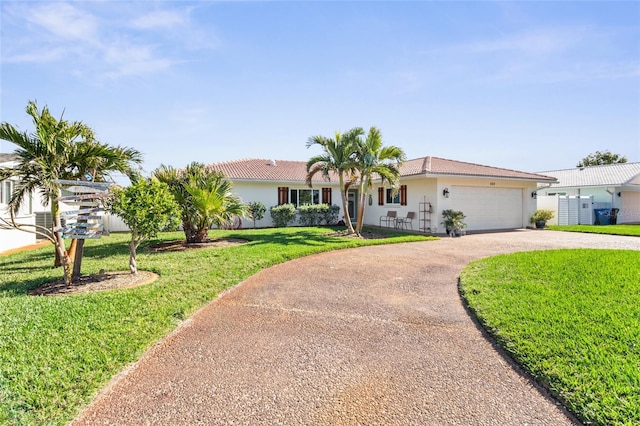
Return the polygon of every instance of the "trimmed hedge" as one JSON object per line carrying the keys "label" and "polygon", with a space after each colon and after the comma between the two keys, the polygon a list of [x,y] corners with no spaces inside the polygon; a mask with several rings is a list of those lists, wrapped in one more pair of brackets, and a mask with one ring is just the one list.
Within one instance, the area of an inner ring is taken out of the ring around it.
{"label": "trimmed hedge", "polygon": [[270,208],[270,214],[273,221],[273,225],[276,227],[284,227],[288,225],[288,223],[294,220],[296,215],[295,206],[292,204],[284,204],[276,206]]}
{"label": "trimmed hedge", "polygon": [[334,224],[337,222],[340,207],[335,205],[321,204],[307,204],[299,207],[298,211],[300,215],[299,222],[302,226],[315,226],[323,224],[329,225]]}

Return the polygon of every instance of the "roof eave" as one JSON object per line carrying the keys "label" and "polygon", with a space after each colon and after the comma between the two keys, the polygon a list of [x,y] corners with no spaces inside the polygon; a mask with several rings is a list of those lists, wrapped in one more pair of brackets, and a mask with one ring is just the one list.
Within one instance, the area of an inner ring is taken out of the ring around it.
{"label": "roof eave", "polygon": [[552,183],[557,182],[557,179],[549,177],[540,176],[540,178],[534,177],[513,177],[507,176],[485,175],[466,174],[444,173],[425,173],[424,176],[431,178],[444,178],[442,177],[451,178],[474,178],[483,179],[506,180],[526,181],[531,182],[539,182]]}
{"label": "roof eave", "polygon": [[[264,183],[287,184],[292,185],[294,184],[307,185],[306,181],[302,180],[294,180],[266,179],[244,178],[240,178],[226,177],[229,181],[233,182],[252,183]],[[314,184],[338,185],[340,182],[328,181],[315,181],[315,180],[311,182]]]}

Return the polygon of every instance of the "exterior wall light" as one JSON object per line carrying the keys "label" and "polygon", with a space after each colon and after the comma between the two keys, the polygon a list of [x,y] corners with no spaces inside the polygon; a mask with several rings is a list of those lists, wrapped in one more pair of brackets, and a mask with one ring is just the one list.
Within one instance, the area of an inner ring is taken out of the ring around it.
{"label": "exterior wall light", "polygon": [[538,198],[537,197],[537,193],[538,192],[535,191],[531,192],[531,197],[534,199]]}
{"label": "exterior wall light", "polygon": [[372,194],[369,194],[368,197],[368,205],[371,206],[373,202],[373,199]]}
{"label": "exterior wall light", "polygon": [[445,188],[442,193],[444,198],[449,198],[449,195],[450,193],[448,188]]}

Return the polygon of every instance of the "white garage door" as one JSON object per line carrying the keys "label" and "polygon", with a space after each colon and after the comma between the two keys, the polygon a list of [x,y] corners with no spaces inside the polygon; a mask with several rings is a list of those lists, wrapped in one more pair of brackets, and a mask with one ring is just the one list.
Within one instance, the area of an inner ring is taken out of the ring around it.
{"label": "white garage door", "polygon": [[466,215],[467,230],[513,229],[527,226],[523,222],[523,190],[519,188],[494,188],[457,186],[452,188],[451,197],[454,210],[460,210]]}
{"label": "white garage door", "polygon": [[621,203],[620,210],[617,217],[617,223],[635,223],[640,222],[640,192],[625,191],[621,193]]}

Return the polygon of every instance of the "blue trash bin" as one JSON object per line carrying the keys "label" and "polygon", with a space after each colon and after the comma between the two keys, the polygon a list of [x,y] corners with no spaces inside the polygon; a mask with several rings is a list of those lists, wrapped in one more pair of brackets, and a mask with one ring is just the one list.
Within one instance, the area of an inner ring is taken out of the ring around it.
{"label": "blue trash bin", "polygon": [[594,209],[595,215],[595,224],[598,225],[609,225],[610,223],[610,213],[611,209],[606,208],[608,209]]}

